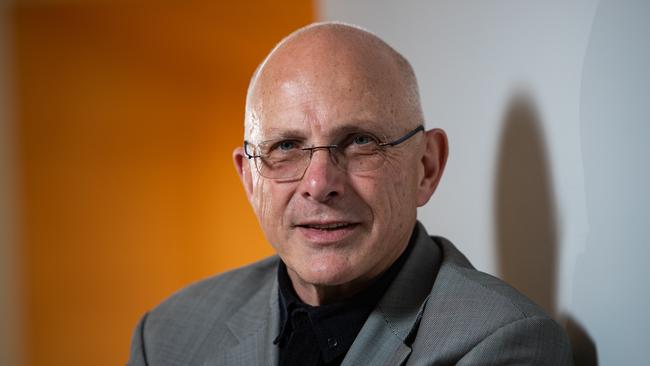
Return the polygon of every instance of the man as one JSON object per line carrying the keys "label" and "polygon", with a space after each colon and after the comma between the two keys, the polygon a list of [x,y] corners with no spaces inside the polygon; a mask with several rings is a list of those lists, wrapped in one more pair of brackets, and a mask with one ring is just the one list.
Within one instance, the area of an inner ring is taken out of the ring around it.
{"label": "man", "polygon": [[324,22],[298,30],[278,44],[253,75],[246,102],[244,145],[233,152],[235,166],[263,231],[279,255],[196,284],[174,295],[144,317],[134,333],[130,365],[143,365],[561,365],[570,364],[570,351],[564,331],[526,298],[496,278],[476,271],[459,251],[444,238],[430,237],[416,219],[416,208],[428,202],[441,178],[447,156],[447,137],[441,129],[425,130],[415,76],[407,60],[376,36],[353,26]]}

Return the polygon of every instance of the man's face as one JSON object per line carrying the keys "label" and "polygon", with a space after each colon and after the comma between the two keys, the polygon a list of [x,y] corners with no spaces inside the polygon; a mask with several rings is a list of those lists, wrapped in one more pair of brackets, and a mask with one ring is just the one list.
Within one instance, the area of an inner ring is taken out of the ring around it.
{"label": "man's face", "polygon": [[[272,180],[259,176],[251,160],[249,170],[252,191],[249,196],[266,237],[286,264],[292,277],[308,285],[333,286],[363,282],[381,273],[398,257],[406,245],[415,221],[417,182],[422,173],[417,160],[422,150],[422,134],[418,134],[406,142],[389,150],[383,165],[377,170],[365,172],[346,172],[331,161],[327,148],[314,151],[311,162],[302,178],[290,181]],[[312,73],[296,73],[290,76],[268,77],[261,83],[253,107],[255,118],[249,127],[248,138],[252,143],[286,138],[305,142],[307,146],[337,144],[347,136],[356,132],[369,132],[390,141],[403,135],[422,121],[400,120],[400,97],[393,95],[382,83],[357,75],[355,68],[346,69],[339,66],[337,70],[314,69]]]}
{"label": "man's face", "polygon": [[[294,287],[303,300],[315,304],[348,296],[364,287],[367,282],[388,268],[404,250],[416,221],[416,208],[426,203],[433,193],[441,176],[447,156],[447,141],[443,130],[436,129],[416,134],[400,145],[386,148],[383,165],[376,170],[348,171],[333,163],[328,148],[315,149],[303,176],[292,180],[276,180],[263,177],[257,171],[253,160],[246,159],[242,147],[235,149],[233,158],[246,192],[266,236],[286,265]],[[276,147],[291,148],[296,141],[302,146],[337,145],[360,133],[378,137],[381,142],[394,141],[423,123],[415,82],[404,60],[391,49],[373,36],[355,28],[314,27],[296,35],[271,53],[251,86],[247,109],[246,140],[254,146],[267,141],[289,141]]]}

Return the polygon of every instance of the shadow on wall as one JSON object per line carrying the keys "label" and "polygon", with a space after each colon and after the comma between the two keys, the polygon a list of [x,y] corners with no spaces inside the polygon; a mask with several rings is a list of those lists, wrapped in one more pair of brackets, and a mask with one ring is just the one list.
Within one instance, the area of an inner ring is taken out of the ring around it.
{"label": "shadow on wall", "polygon": [[534,104],[530,97],[523,93],[517,93],[512,98],[506,113],[501,137],[496,176],[496,228],[499,271],[502,278],[535,301],[551,315],[556,315],[555,305],[556,301],[557,240],[556,217],[552,186],[545,145],[538,114]]}
{"label": "shadow on wall", "polygon": [[[499,272],[502,278],[532,299],[551,315],[557,318],[556,299],[557,290],[558,234],[555,203],[545,143],[540,119],[534,101],[526,93],[516,93],[512,98],[506,111],[501,138],[495,188],[496,202],[495,209]],[[564,322],[571,340],[576,366],[598,366],[597,357],[594,343],[583,327],[571,318],[565,318]]]}

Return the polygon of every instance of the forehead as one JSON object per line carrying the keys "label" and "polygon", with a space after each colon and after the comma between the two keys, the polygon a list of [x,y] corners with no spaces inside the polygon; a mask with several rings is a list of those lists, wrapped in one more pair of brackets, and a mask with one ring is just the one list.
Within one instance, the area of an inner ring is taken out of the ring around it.
{"label": "forehead", "polygon": [[249,133],[250,138],[260,141],[291,134],[297,134],[304,138],[332,137],[353,129],[367,130],[386,136],[399,129],[399,122],[397,99],[386,85],[385,80],[375,80],[352,70],[331,70],[330,74],[321,71],[310,74],[304,71],[282,79],[264,80],[259,87],[257,96],[251,105],[254,116]]}
{"label": "forehead", "polygon": [[310,135],[326,135],[347,126],[362,126],[367,129],[382,130],[388,132],[399,129],[398,121],[403,120],[399,115],[404,108],[404,88],[395,59],[387,49],[365,35],[314,31],[294,39],[272,53],[262,67],[252,89],[247,120],[247,136],[268,135],[289,130],[298,131]]}

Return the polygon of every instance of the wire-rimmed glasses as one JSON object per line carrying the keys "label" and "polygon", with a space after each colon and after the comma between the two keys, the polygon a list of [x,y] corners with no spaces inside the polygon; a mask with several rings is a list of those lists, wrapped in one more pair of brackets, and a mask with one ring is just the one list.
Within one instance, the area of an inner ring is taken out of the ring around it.
{"label": "wire-rimmed glasses", "polygon": [[337,144],[306,147],[302,141],[294,139],[284,139],[264,142],[257,145],[244,141],[244,153],[249,160],[253,159],[257,170],[261,176],[271,179],[286,180],[292,180],[301,179],[310,163],[314,151],[320,149],[327,149],[333,164],[348,172],[364,172],[378,169],[383,165],[388,148],[396,146],[406,141],[419,132],[424,130],[424,126],[420,125],[398,139],[388,142],[383,142],[371,134],[361,132],[348,135],[344,140]]}

